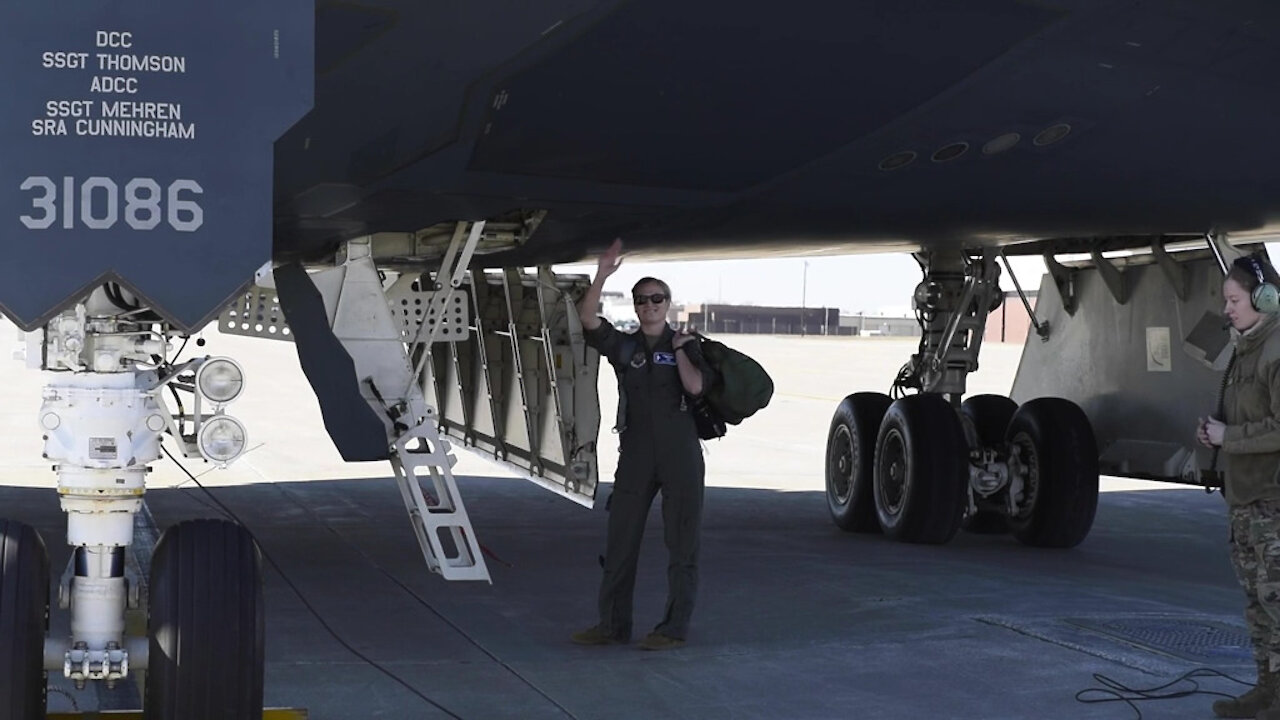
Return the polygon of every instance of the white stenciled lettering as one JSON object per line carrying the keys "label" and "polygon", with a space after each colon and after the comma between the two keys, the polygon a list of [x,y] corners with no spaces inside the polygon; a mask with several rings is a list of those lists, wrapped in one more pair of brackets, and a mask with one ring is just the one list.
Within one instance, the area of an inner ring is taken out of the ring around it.
{"label": "white stenciled lettering", "polygon": [[36,190],[40,192],[32,200],[32,205],[34,209],[41,212],[41,216],[27,215],[20,216],[20,220],[28,229],[41,230],[51,227],[56,220],[57,212],[56,202],[57,194],[57,187],[49,177],[29,177],[19,186],[22,191]]}
{"label": "white stenciled lettering", "polygon": [[[115,182],[108,178],[102,177],[91,177],[82,185],[80,197],[80,220],[88,229],[101,230],[108,229],[115,225],[118,217],[118,187]],[[95,215],[94,210],[95,191],[104,191],[97,195],[105,195],[105,214],[100,216]]]}
{"label": "white stenciled lettering", "polygon": [[106,47],[113,48],[132,48],[132,33],[125,31],[100,31],[95,32],[96,46],[100,48]]}
{"label": "white stenciled lettering", "polygon": [[168,222],[176,230],[184,232],[193,232],[203,225],[203,209],[196,200],[183,198],[180,194],[185,193],[199,196],[203,194],[203,189],[200,184],[192,180],[175,180],[168,189]]}
{"label": "white stenciled lettering", "polygon": [[101,101],[101,115],[106,118],[163,120],[178,121],[182,119],[182,104],[174,103],[122,101]]}
{"label": "white stenciled lettering", "polygon": [[151,55],[105,54],[97,54],[98,70],[106,72],[144,72],[182,74],[186,72],[186,59],[182,56]]}
{"label": "white stenciled lettering", "polygon": [[[126,204],[125,218],[130,227],[136,230],[152,230],[162,221],[161,204],[161,188],[157,182],[149,178],[135,178],[128,183],[125,190]],[[145,195],[139,192],[145,190]]]}
{"label": "white stenciled lettering", "polygon": [[64,200],[62,210],[62,227],[69,230],[74,228],[75,215],[74,214],[74,206],[75,178],[68,176],[63,176],[63,196]]}
{"label": "white stenciled lettering", "polygon": [[65,120],[59,119],[37,119],[32,121],[32,135],[37,136],[66,136],[68,132]]}
{"label": "white stenciled lettering", "polygon": [[58,101],[54,100],[46,101],[46,116],[51,118],[58,117],[87,117],[91,116],[93,101],[88,100],[64,100]]}
{"label": "white stenciled lettering", "polygon": [[42,53],[42,67],[46,69],[84,69],[88,67],[87,60],[89,53],[81,52],[50,51]]}
{"label": "white stenciled lettering", "polygon": [[131,120],[92,118],[75,120],[75,131],[78,136],[99,137],[135,137],[161,139],[192,140],[196,138],[196,125],[192,123],[171,122],[154,120]]}
{"label": "white stenciled lettering", "polygon": [[32,193],[31,204],[32,212],[18,217],[25,227],[32,230],[45,230],[53,227],[61,214],[62,228],[72,230],[81,227],[91,230],[107,230],[117,226],[122,213],[127,226],[136,231],[151,231],[167,221],[168,226],[177,232],[195,232],[202,227],[204,220],[203,208],[199,201],[204,192],[200,183],[189,179],[173,180],[166,189],[153,178],[134,178],[126,182],[122,194],[119,182],[109,177],[95,176],[78,183],[75,177],[63,177],[61,193],[54,179],[44,176],[26,177],[19,190]]}
{"label": "white stenciled lettering", "polygon": [[138,92],[136,78],[130,78],[106,76],[95,76],[90,87],[91,92],[103,93],[134,94]]}

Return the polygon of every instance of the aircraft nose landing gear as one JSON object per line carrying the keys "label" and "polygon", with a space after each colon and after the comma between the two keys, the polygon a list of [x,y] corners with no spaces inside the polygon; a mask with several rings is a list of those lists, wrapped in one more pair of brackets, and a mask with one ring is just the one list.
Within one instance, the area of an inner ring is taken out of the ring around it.
{"label": "aircraft nose landing gear", "polygon": [[[140,604],[138,585],[126,577],[126,555],[133,541],[134,515],[141,510],[148,465],[159,458],[162,433],[168,432],[186,457],[201,457],[223,467],[242,454],[248,441],[242,423],[225,413],[225,406],[240,396],[244,379],[240,365],[227,358],[199,358],[178,364],[168,362],[169,340],[177,333],[123,289],[107,285],[27,338],[29,365],[48,371],[38,421],[44,435],[44,457],[54,465],[62,509],[66,512],[71,559],[61,584],[60,606],[70,611],[70,637],[47,637],[49,605],[49,561],[44,544],[30,527],[0,520],[0,718],[44,720],[48,672],[59,672],[78,687],[99,681],[109,687],[140,670],[148,670],[146,717],[150,720],[204,720],[263,717],[263,609],[259,551],[246,530],[222,521],[199,521],[175,525],[161,539],[153,558],[149,597],[149,639],[126,635],[125,611]],[[178,399],[176,416],[165,404],[165,392],[192,394],[189,406]]]}

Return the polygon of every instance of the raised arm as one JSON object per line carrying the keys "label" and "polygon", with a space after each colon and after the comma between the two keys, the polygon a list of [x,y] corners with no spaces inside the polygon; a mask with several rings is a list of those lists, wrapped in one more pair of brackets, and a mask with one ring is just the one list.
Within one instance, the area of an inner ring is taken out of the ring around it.
{"label": "raised arm", "polygon": [[601,322],[598,312],[602,292],[605,281],[619,268],[622,262],[621,256],[622,244],[621,239],[616,239],[598,261],[598,266],[596,274],[590,287],[579,302],[577,310],[584,329],[589,331],[594,330],[600,326]]}

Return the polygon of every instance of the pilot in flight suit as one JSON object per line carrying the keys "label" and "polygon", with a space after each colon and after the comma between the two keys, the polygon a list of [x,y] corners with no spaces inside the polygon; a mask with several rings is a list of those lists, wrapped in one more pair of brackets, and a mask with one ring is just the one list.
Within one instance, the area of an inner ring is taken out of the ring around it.
{"label": "pilot in flight suit", "polygon": [[668,552],[668,598],[663,619],[639,645],[644,649],[667,649],[684,644],[698,587],[697,561],[704,490],[704,461],[689,397],[710,386],[714,375],[702,358],[695,337],[674,331],[664,320],[671,293],[664,282],[645,277],[632,290],[642,329],[624,334],[594,313],[604,278],[617,267],[618,242],[601,261],[601,270],[582,304],[586,341],[612,363],[619,379],[618,423],[615,429],[620,435],[620,450],[613,492],[607,504],[609,513],[604,570],[599,592],[599,624],[573,635],[574,643],[592,645],[629,642],[632,631],[633,598],[639,553],[648,513],[656,494],[661,490],[664,537]]}

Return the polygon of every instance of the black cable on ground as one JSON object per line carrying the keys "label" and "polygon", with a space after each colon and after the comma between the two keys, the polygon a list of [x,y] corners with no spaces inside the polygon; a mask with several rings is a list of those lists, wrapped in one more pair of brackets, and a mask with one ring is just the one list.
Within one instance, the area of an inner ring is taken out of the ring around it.
{"label": "black cable on ground", "polygon": [[161,446],[162,450],[175,464],[185,474],[230,518],[250,533],[263,556],[295,594],[311,614],[334,639],[350,653],[403,687],[408,691],[436,709],[457,720],[463,720],[463,718],[421,692],[392,672],[356,649],[339,635],[319,613],[299,588],[288,576],[257,539],[247,525],[228,507],[214,496],[211,491],[200,483],[197,477],[188,470],[165,447]]}
{"label": "black cable on ground", "polygon": [[424,598],[385,568],[358,546],[353,543],[322,519],[307,505],[287,490],[284,486],[277,483],[276,486],[280,492],[310,515],[321,525],[362,557],[371,566],[399,587],[426,609],[464,638],[480,651],[570,718],[578,720],[574,714],[514,668],[504,661],[469,634],[457,624],[441,613]]}
{"label": "black cable on ground", "polygon": [[1088,704],[1122,702],[1126,704],[1135,712],[1137,720],[1142,720],[1142,714],[1137,703],[1146,701],[1179,699],[1196,695],[1204,695],[1231,698],[1237,697],[1225,692],[1202,689],[1195,679],[1220,678],[1251,688],[1253,683],[1245,681],[1211,668],[1196,668],[1167,683],[1149,688],[1132,688],[1101,674],[1096,673],[1091,677],[1103,687],[1087,688],[1076,693],[1075,698],[1079,703]]}

